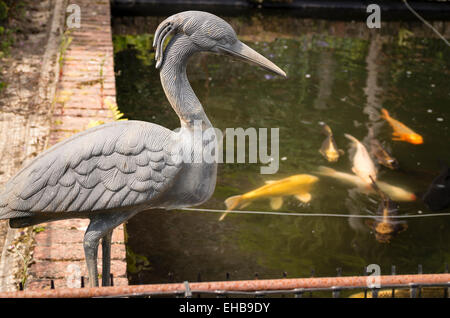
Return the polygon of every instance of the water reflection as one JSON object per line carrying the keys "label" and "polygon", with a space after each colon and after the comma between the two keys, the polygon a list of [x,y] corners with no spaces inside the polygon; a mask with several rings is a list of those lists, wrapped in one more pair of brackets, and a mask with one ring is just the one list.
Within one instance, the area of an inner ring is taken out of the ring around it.
{"label": "water reflection", "polygon": [[378,194],[381,200],[378,206],[377,213],[376,211],[377,217],[371,220],[367,220],[366,223],[370,228],[374,230],[376,239],[378,242],[385,243],[389,243],[397,234],[406,230],[407,228],[407,222],[403,220],[395,220],[390,217],[398,216],[399,209],[399,205],[395,202],[392,201],[390,197],[385,194],[377,185],[373,179],[372,181],[372,186]]}
{"label": "water reflection", "polygon": [[[332,129],[337,146],[347,144],[344,133],[352,134],[368,146],[370,139],[376,138],[401,166],[398,170],[379,168],[380,188],[399,204],[398,215],[428,213],[428,207],[420,200],[411,201],[418,194],[423,195],[438,173],[437,160],[450,158],[448,120],[450,120],[448,83],[450,51],[440,40],[429,37],[419,24],[408,24],[401,27],[411,29],[414,35],[399,40],[399,22],[387,23],[380,34],[368,33],[364,24],[275,18],[266,26],[257,18],[239,17],[227,19],[250,47],[262,53],[287,72],[288,80],[270,77],[264,72],[220,56],[203,54],[193,58],[188,67],[189,79],[214,126],[224,131],[228,127],[280,127],[280,156],[288,159],[281,160],[278,174],[272,179],[280,179],[299,173],[311,173],[329,162],[318,152],[324,136],[318,133],[318,124],[325,121]],[[218,215],[189,212],[150,211],[138,215],[127,223],[129,248],[148,259],[150,269],[130,275],[131,283],[168,282],[168,272],[175,273],[175,280],[196,280],[200,271],[204,280],[223,280],[229,272],[232,279],[249,279],[258,271],[260,278],[280,277],[285,270],[290,277],[308,276],[314,267],[317,276],[335,275],[335,267],[342,267],[345,274],[360,274],[365,265],[375,263],[387,271],[393,263],[402,272],[413,272],[420,262],[428,272],[443,271],[445,262],[450,262],[450,222],[448,218],[415,219],[408,221],[408,230],[390,240],[390,244],[381,244],[374,239],[373,231],[360,219],[348,219],[245,215],[230,215],[225,222],[218,222]],[[116,46],[115,63],[119,106],[127,118],[146,120],[174,129],[180,125],[163,93],[148,45],[153,35],[125,35],[121,33],[114,36]],[[288,197],[283,201],[283,210],[295,212],[365,214],[377,217],[378,198],[373,191],[366,191],[350,180],[350,186],[330,178],[321,176],[314,188],[314,198],[308,206],[300,205],[296,198]],[[233,195],[248,192],[261,186],[268,177],[259,174],[259,164],[222,164],[219,168],[216,190],[213,197],[204,207],[224,210],[224,200]],[[406,123],[422,134],[427,142],[418,146],[391,140],[392,129],[379,116],[382,107],[386,107],[397,119]],[[343,157],[332,165],[336,171],[356,177],[351,171],[351,162]],[[151,22],[136,23],[133,27],[147,31],[155,29],[161,17]],[[251,210],[267,211],[272,210],[265,200],[252,202]]]}

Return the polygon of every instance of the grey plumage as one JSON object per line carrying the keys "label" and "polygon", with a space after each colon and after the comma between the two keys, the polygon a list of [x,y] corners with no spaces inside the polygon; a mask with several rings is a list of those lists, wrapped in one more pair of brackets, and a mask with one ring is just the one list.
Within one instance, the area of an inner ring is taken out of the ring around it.
{"label": "grey plumage", "polygon": [[[102,285],[109,285],[110,247],[112,230],[139,212],[150,208],[177,208],[198,205],[209,199],[213,193],[216,181],[217,162],[208,163],[200,161],[195,156],[205,150],[214,153],[217,141],[214,134],[198,143],[189,141],[194,139],[194,125],[200,121],[203,132],[212,126],[187,79],[186,66],[189,57],[197,52],[206,51],[235,55],[243,59],[257,64],[280,75],[285,76],[282,70],[238,40],[234,31],[225,21],[209,13],[194,11],[188,11],[171,16],[161,23],[155,33],[156,67],[160,69],[161,82],[168,99],[180,119],[181,128],[177,131],[172,131],[155,124],[139,121],[120,121],[99,126],[77,134],[61,142],[39,155],[8,182],[0,193],[0,219],[9,219],[10,227],[22,227],[55,220],[75,218],[90,218],[90,223],[84,237],[84,248],[91,286],[97,286],[97,252],[100,239],[102,239],[103,257]],[[170,35],[174,36],[163,53],[164,40]]]}
{"label": "grey plumage", "polygon": [[38,212],[92,212],[145,204],[156,197],[167,188],[171,180],[179,171],[181,164],[177,157],[181,154],[171,153],[172,144],[175,140],[172,131],[154,124],[136,121],[121,121],[97,127],[76,135],[58,144],[39,156],[7,183],[4,190],[0,195],[1,219],[25,216]]}

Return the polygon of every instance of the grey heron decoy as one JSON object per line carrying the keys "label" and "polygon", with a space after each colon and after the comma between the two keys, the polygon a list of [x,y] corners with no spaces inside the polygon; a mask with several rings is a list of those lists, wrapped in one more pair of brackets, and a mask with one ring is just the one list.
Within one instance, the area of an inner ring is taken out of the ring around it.
{"label": "grey heron decoy", "polygon": [[[214,191],[216,181],[217,163],[185,160],[204,150],[214,152],[216,145],[215,134],[197,144],[189,142],[194,136],[194,125],[200,121],[202,130],[206,130],[212,126],[188,81],[186,73],[186,65],[189,57],[195,53],[205,51],[232,55],[256,64],[285,77],[284,72],[274,64],[238,40],[233,28],[219,17],[205,12],[187,11],[170,16],[159,25],[156,31],[153,45],[156,49],[156,66],[160,71],[161,82],[168,100],[180,119],[181,127],[178,131],[172,131],[156,124],[140,121],[123,121],[106,124],[83,131],[55,145],[42,153],[17,173],[4,187],[0,194],[0,219],[8,219],[12,228],[23,227],[56,220],[76,218],[89,218],[90,222],[84,237],[84,249],[89,278],[90,286],[98,286],[97,258],[98,246],[101,238],[103,255],[102,285],[109,285],[111,235],[114,228],[141,211],[153,208],[177,208],[198,205],[209,199]],[[163,52],[164,41],[170,35],[174,36]]]}

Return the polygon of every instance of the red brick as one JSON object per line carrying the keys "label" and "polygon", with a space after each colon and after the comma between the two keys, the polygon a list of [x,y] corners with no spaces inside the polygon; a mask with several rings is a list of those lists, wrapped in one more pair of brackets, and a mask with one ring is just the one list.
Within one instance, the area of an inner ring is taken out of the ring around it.
{"label": "red brick", "polygon": [[53,116],[53,120],[59,125],[54,124],[52,128],[60,128],[64,127],[65,130],[77,130],[81,131],[86,129],[89,124],[92,120],[101,120],[105,122],[111,121],[111,117],[87,117],[63,116]]}
{"label": "red brick", "polygon": [[128,279],[124,277],[113,277],[113,282],[114,286],[128,286]]}
{"label": "red brick", "polygon": [[113,231],[112,239],[112,243],[115,244],[124,244],[124,234],[123,225],[122,225],[118,227]]}
{"label": "red brick", "polygon": [[79,230],[87,228],[89,221],[88,219],[68,219],[66,220],[62,220],[53,222],[48,224],[48,226],[52,228],[67,229],[79,229]]}
{"label": "red brick", "polygon": [[[37,260],[30,268],[30,273],[32,277],[31,281],[43,279],[48,279],[67,278],[71,273],[69,265],[74,266],[79,266],[81,275],[87,277],[88,275],[86,265],[84,261],[41,261]],[[111,260],[111,273],[116,277],[126,277],[126,262],[119,260]],[[101,262],[101,257],[98,261],[98,270],[101,275],[102,268]]]}
{"label": "red brick", "polygon": [[[41,281],[31,281],[27,282],[26,287],[27,290],[47,290],[51,289],[51,279],[45,279]],[[55,289],[64,288],[74,288],[69,284],[65,278],[60,278],[58,279],[53,279]],[[113,277],[113,282],[114,286],[128,286],[128,279],[124,277]],[[84,281],[85,287],[89,287],[89,281],[88,277],[84,277]],[[81,286],[81,277],[79,282],[77,282],[77,286]],[[101,285],[101,280],[99,282]]]}
{"label": "red brick", "polygon": [[51,284],[50,280],[41,280],[43,281],[35,280],[31,280],[26,283],[25,288],[27,290],[44,290],[49,289],[51,288]]}
{"label": "red brick", "polygon": [[71,229],[66,229],[50,228],[36,234],[35,239],[40,245],[45,246],[50,246],[54,244],[69,243],[83,243],[84,231],[77,230]]}
{"label": "red brick", "polygon": [[[72,42],[66,51],[62,74],[57,89],[57,96],[64,96],[63,91],[70,91],[71,95],[67,96],[66,101],[57,100],[55,107],[49,144],[52,145],[80,131],[84,130],[91,120],[111,121],[111,115],[105,103],[106,98],[115,103],[115,86],[113,52],[110,18],[110,6],[108,0],[98,0],[94,2],[87,0],[78,0],[77,4],[81,7],[82,12],[89,12],[83,18],[81,28],[71,32]],[[33,278],[29,282],[27,288],[32,289],[50,288],[50,278],[54,279],[55,287],[66,287],[67,265],[74,264],[80,266],[83,276],[87,277],[83,247],[83,239],[85,230],[90,221],[77,219],[54,222],[44,224],[45,230],[35,235],[36,245],[34,251],[35,263],[31,265],[30,272]],[[119,226],[113,233],[112,242],[112,269],[115,285],[127,285],[125,251],[123,226]],[[98,83],[87,83],[86,81],[95,81],[99,79],[101,63],[103,66],[103,86]],[[101,248],[99,248],[99,269],[101,273]],[[88,283],[86,278],[86,287]]]}
{"label": "red brick", "polygon": [[[63,261],[84,261],[85,259],[83,244],[75,244],[53,244],[50,246],[41,246],[33,252],[33,256],[35,260]],[[126,253],[124,244],[111,244],[111,259],[118,260],[125,260]],[[100,243],[98,251],[98,257],[101,258],[102,256],[102,249]]]}
{"label": "red brick", "polygon": [[[43,246],[50,246],[54,244],[83,243],[84,234],[86,229],[84,226],[79,228],[71,226],[67,228],[58,227],[54,227],[49,226],[43,231],[36,234],[35,237],[36,242]],[[112,237],[112,242],[119,243],[124,242],[124,237],[123,230],[119,229],[114,229]]]}

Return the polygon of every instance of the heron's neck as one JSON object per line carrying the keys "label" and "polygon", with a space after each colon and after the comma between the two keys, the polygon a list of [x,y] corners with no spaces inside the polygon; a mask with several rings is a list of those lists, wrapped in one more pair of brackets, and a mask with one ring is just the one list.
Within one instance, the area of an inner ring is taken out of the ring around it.
{"label": "heron's neck", "polygon": [[166,48],[164,54],[164,59],[160,73],[161,82],[166,95],[171,105],[179,117],[181,122],[181,127],[193,127],[195,121],[202,121],[202,127],[211,127],[211,124],[206,115],[200,102],[193,91],[186,74],[186,70],[188,58],[195,53],[201,51],[189,39],[186,35],[179,34],[174,36]]}

